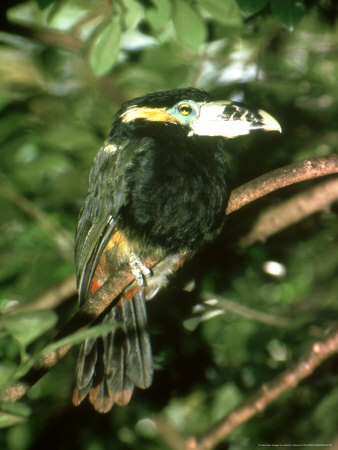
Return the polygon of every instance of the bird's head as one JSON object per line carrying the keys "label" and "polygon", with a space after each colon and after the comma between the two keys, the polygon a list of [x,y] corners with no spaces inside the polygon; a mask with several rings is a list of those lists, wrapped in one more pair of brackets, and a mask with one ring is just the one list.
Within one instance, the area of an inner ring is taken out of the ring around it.
{"label": "bird's head", "polygon": [[170,129],[171,136],[175,133],[180,136],[184,135],[188,137],[195,136],[216,136],[226,138],[231,138],[247,134],[254,130],[277,131],[281,132],[281,128],[278,122],[269,114],[262,110],[253,108],[238,102],[222,100],[213,101],[210,95],[198,89],[188,88],[153,93],[130,101],[124,104],[119,111],[112,130],[121,127],[128,131],[132,130],[146,135],[148,133],[165,136]]}

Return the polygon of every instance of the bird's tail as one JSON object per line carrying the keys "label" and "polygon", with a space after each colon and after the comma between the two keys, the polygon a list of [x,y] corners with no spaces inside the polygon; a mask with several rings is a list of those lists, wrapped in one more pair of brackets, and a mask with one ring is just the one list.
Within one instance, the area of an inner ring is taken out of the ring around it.
{"label": "bird's tail", "polygon": [[117,323],[117,327],[107,334],[97,339],[88,339],[82,344],[77,365],[76,384],[73,396],[73,403],[78,406],[88,394],[90,401],[98,412],[105,413],[109,411],[115,403],[119,405],[125,405],[129,402],[133,392],[134,386],[144,389],[151,385],[153,374],[152,355],[149,337],[146,329],[147,321],[144,293],[141,288],[131,296],[127,295],[122,297],[119,301],[105,316],[103,322],[110,321]]}

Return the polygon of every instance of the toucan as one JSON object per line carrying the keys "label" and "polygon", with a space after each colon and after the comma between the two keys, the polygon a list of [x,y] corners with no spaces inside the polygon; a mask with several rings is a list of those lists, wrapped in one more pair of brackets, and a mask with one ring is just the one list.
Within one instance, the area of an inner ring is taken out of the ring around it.
{"label": "toucan", "polygon": [[[114,117],[110,134],[95,158],[90,174],[88,191],[79,218],[76,235],[75,254],[78,293],[80,307],[123,266],[135,277],[136,283],[126,288],[100,318],[103,323],[111,321],[117,325],[108,333],[96,339],[88,339],[82,343],[78,361],[73,403],[78,406],[86,396],[98,412],[107,413],[114,404],[128,405],[135,387],[145,389],[151,385],[153,377],[152,351],[147,328],[146,300],[153,298],[167,283],[168,276],[177,270],[187,255],[191,255],[218,236],[225,222],[225,211],[229,193],[229,172],[224,152],[232,146],[229,139],[248,134],[254,130],[281,131],[280,125],[269,113],[234,101],[215,100],[206,92],[192,87],[152,93],[129,101],[122,105]],[[151,268],[154,261],[162,261],[154,272]]]}

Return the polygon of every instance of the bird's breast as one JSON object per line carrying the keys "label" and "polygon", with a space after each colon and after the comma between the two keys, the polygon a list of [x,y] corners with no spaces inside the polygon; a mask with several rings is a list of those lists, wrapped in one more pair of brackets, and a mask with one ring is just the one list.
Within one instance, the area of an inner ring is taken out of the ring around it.
{"label": "bird's breast", "polygon": [[225,216],[225,207],[227,199],[227,167],[224,155],[221,151],[187,151],[187,149],[173,148],[168,151],[153,151],[138,155],[128,172],[128,201],[125,207],[121,209],[120,220],[121,226],[134,237],[142,238],[151,245],[164,247],[168,251],[195,250],[206,242],[212,240],[221,230]]}

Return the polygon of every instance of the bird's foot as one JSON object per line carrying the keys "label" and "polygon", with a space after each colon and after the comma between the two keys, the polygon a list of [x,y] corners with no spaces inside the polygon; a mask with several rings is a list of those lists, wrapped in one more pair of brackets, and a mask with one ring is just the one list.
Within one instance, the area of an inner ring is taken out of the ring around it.
{"label": "bird's foot", "polygon": [[145,286],[147,278],[151,277],[152,273],[150,269],[146,266],[145,266],[140,258],[134,253],[132,253],[129,258],[129,264],[131,268],[132,272],[135,277],[138,284],[141,287]]}

